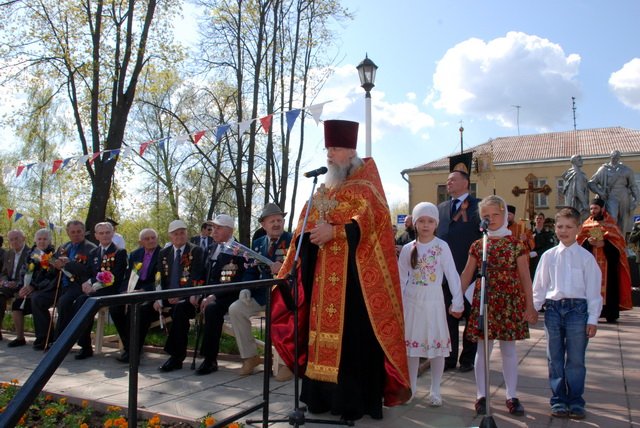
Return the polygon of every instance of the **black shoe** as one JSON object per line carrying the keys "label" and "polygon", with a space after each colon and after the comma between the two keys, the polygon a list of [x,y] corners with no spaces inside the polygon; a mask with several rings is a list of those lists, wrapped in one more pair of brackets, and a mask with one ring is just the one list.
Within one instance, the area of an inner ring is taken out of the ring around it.
{"label": "black shoe", "polygon": [[89,358],[93,356],[93,352],[92,348],[82,348],[81,352],[75,356],[75,359],[78,360],[83,360]]}
{"label": "black shoe", "polygon": [[159,370],[165,372],[170,372],[175,370],[182,369],[183,364],[182,361],[179,361],[173,357],[170,357],[163,365],[159,367]]}
{"label": "black shoe", "polygon": [[487,410],[486,407],[486,397],[482,397],[477,400],[475,404],[475,408],[477,415],[485,415]]}
{"label": "black shoe", "polygon": [[118,361],[124,363],[129,363],[129,352],[124,350],[120,356],[115,359]]}
{"label": "black shoe", "polygon": [[456,370],[454,369],[456,369],[456,365],[455,364],[449,365],[451,364],[445,364],[444,371]]}
{"label": "black shoe", "polygon": [[196,374],[199,375],[203,375],[210,374],[210,373],[218,371],[218,366],[217,362],[209,360],[210,359],[205,359],[198,369],[196,370]]}
{"label": "black shoe", "polygon": [[9,342],[7,346],[12,348],[13,347],[17,347],[26,345],[26,341],[24,338],[20,339],[17,338]]}
{"label": "black shoe", "polygon": [[523,405],[520,402],[518,398],[512,398],[505,401],[506,405],[506,406],[510,414],[514,415],[515,416],[524,416],[525,412]]}
{"label": "black shoe", "polygon": [[458,369],[459,372],[464,373],[474,370],[474,366],[473,364],[465,363],[461,363]]}

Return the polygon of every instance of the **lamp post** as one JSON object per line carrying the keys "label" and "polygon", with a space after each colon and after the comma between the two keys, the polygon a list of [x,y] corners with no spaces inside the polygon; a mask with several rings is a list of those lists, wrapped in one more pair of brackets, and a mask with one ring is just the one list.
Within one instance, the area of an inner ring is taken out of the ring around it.
{"label": "lamp post", "polygon": [[365,120],[366,124],[366,157],[371,157],[371,96],[370,92],[374,85],[376,73],[378,66],[365,55],[365,59],[356,67],[358,71],[361,84],[361,86],[365,91],[365,102],[366,116]]}

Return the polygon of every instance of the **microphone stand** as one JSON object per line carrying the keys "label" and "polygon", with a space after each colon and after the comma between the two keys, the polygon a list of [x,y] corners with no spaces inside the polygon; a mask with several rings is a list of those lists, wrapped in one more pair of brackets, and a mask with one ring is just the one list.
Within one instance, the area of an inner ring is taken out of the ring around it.
{"label": "microphone stand", "polygon": [[[317,183],[317,175],[313,175],[313,183],[305,214],[297,243],[296,252],[288,278],[293,289],[293,303],[290,296],[289,290],[280,289],[284,301],[289,310],[293,311],[294,327],[293,325],[294,341],[294,362],[293,366],[294,382],[294,409],[289,413],[287,418],[279,419],[269,419],[266,423],[288,422],[290,426],[299,427],[307,422],[332,425],[339,425],[354,426],[354,422],[345,420],[328,420],[305,418],[306,407],[300,407],[299,392],[299,383],[300,379],[299,366],[299,356],[300,352],[299,347],[299,314],[298,303],[299,299],[298,278],[296,270],[300,255],[301,247],[313,201],[313,197]],[[253,420],[247,420],[247,424],[251,424],[261,421]]]}
{"label": "microphone stand", "polygon": [[480,274],[481,282],[480,307],[479,310],[479,324],[483,331],[483,347],[482,351],[484,355],[485,363],[484,369],[485,385],[486,414],[483,418],[479,426],[481,428],[498,428],[491,414],[490,396],[489,363],[489,350],[488,339],[489,335],[488,318],[488,295],[486,281],[488,261],[487,260],[488,240],[487,227],[482,227],[483,239],[482,261]]}

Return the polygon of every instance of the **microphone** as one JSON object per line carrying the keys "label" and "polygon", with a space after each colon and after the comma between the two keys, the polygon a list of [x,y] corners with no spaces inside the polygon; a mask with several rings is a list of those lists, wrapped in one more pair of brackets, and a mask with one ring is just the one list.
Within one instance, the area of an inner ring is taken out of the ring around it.
{"label": "microphone", "polygon": [[303,175],[308,178],[316,177],[320,175],[322,175],[328,172],[328,168],[324,166],[321,167],[311,171],[305,172]]}
{"label": "microphone", "polygon": [[488,230],[488,228],[490,221],[488,217],[484,217],[486,218],[483,218],[479,226],[479,230],[483,233],[486,233]]}

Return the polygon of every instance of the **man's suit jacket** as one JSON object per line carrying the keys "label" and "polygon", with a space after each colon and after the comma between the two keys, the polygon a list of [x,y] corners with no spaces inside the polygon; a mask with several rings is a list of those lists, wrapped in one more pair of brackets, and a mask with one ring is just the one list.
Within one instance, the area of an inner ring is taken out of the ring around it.
{"label": "man's suit jacket", "polygon": [[[139,278],[135,287],[136,290],[155,291],[155,276],[158,269],[158,260],[160,252],[160,248],[159,246],[154,249],[147,271],[147,275],[144,281]],[[143,263],[145,251],[144,247],[140,247],[129,254],[129,264],[126,276],[125,275],[126,280],[123,285],[125,289],[128,284],[129,278],[136,263]]]}
{"label": "man's suit jacket", "polygon": [[[235,256],[221,251],[214,259],[215,251],[219,244],[215,243],[208,250],[205,262],[206,274],[206,285],[217,284],[224,284],[237,282],[241,282],[244,276],[246,260],[241,256]],[[216,296],[219,298],[225,296],[236,295],[240,292],[238,291],[221,294],[217,292]],[[235,266],[230,266],[232,264]]]}
{"label": "man's suit jacket", "polygon": [[[197,235],[199,236],[195,236],[190,239],[190,242],[196,246],[200,246],[201,242],[201,235]],[[215,242],[211,236],[207,236],[207,248],[214,244]]]}
{"label": "man's suit jacket", "polygon": [[13,296],[22,285],[23,281],[23,275],[25,271],[25,265],[28,259],[30,253],[29,248],[25,245],[22,250],[18,260],[18,264],[14,273],[14,265],[16,252],[12,248],[5,252],[2,267],[2,271],[0,275],[0,281],[15,281],[18,286],[14,289],[4,287],[0,287],[0,293],[7,295],[10,297]]}
{"label": "man's suit jacket", "polygon": [[[78,244],[78,246],[75,257],[69,260],[64,267],[64,270],[68,272],[72,275],[69,279],[69,282],[81,284],[91,278],[91,268],[89,265],[90,252],[96,247],[92,242],[85,240]],[[57,258],[64,256],[68,257],[72,246],[72,242],[68,242],[57,249],[55,257]]]}
{"label": "man's suit jacket", "polygon": [[112,242],[106,250],[104,255],[101,256],[101,245],[92,249],[89,256],[89,265],[91,269],[91,281],[93,285],[97,280],[96,275],[103,270],[111,271],[114,277],[114,283],[110,286],[101,288],[95,292],[92,296],[100,296],[117,294],[122,291],[124,281],[127,270],[127,255],[126,250],[118,247]]}
{"label": "man's suit jacket", "polygon": [[[184,278],[184,283],[180,283],[178,287],[191,287],[197,285],[202,285],[205,277],[204,272],[204,263],[203,248],[188,242],[185,246],[180,262],[181,270],[179,274],[179,280]],[[173,267],[173,262],[175,257],[173,244],[160,250],[156,268],[161,274],[161,286],[163,290],[170,289],[170,280]]]}
{"label": "man's suit jacket", "polygon": [[439,222],[437,230],[437,236],[444,240],[450,247],[458,273],[463,271],[467,261],[469,249],[472,243],[482,237],[479,227],[480,219],[478,211],[478,204],[479,200],[469,195],[463,203],[468,202],[468,206],[466,207],[467,221],[465,222],[462,216],[456,221],[453,220],[451,214],[451,199],[438,205],[439,217]]}

